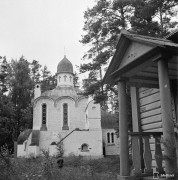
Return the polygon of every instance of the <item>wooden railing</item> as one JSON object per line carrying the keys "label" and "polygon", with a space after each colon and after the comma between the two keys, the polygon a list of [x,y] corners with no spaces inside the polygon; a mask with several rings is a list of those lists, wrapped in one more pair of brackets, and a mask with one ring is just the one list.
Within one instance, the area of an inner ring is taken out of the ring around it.
{"label": "wooden railing", "polygon": [[156,166],[156,171],[162,174],[164,173],[163,166],[163,159],[161,147],[161,140],[162,132],[144,132],[140,133],[136,132],[130,132],[129,134],[131,138],[132,159],[133,163],[133,169],[132,174],[136,176],[146,176],[153,175],[152,158],[152,156],[150,144],[150,138],[153,137],[154,139],[155,153],[154,155],[157,167]]}

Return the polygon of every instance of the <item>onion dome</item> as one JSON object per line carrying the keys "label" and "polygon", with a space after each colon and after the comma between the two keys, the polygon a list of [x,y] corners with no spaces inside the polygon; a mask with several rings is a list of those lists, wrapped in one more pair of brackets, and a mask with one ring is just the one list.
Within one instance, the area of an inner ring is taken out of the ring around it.
{"label": "onion dome", "polygon": [[57,73],[69,73],[73,74],[73,66],[71,62],[65,57],[67,56],[64,56],[64,57],[59,63],[57,67]]}

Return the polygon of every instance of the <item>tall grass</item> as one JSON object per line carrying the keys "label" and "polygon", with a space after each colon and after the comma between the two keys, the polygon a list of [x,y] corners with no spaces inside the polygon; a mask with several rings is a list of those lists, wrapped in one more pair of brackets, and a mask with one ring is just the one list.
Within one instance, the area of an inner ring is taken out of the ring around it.
{"label": "tall grass", "polygon": [[14,159],[7,152],[0,156],[0,180],[84,180],[82,179],[89,180],[115,180],[119,172],[119,157],[110,158],[94,159],[86,159],[82,157],[77,157],[72,155],[68,157],[64,158],[64,164],[63,168],[58,168],[57,161],[57,157],[53,157],[49,156],[49,151],[43,151],[43,156],[35,158],[34,157],[26,158],[18,158]]}

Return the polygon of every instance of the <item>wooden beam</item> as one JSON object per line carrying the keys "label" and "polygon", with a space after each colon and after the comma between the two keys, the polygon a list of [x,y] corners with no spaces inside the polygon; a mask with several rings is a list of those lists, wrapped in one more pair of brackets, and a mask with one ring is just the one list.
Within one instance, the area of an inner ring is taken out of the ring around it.
{"label": "wooden beam", "polygon": [[159,84],[151,84],[140,82],[142,83],[135,81],[131,80],[133,81],[128,81],[127,84],[129,86],[134,86],[139,88],[143,87],[148,88],[159,88]]}
{"label": "wooden beam", "polygon": [[119,128],[120,146],[120,176],[128,176],[130,175],[129,160],[129,156],[128,139],[128,122],[127,113],[128,115],[127,108],[126,86],[126,82],[125,81],[121,81],[119,82],[118,83],[118,88],[119,112]]}
{"label": "wooden beam", "polygon": [[142,82],[146,81],[150,81],[156,83],[158,83],[158,78],[151,77],[147,76],[140,76],[137,75],[133,76],[129,79],[136,79],[144,81]]}
{"label": "wooden beam", "polygon": [[161,102],[162,118],[163,131],[164,145],[164,150],[165,156],[168,158],[165,158],[165,168],[166,174],[175,174],[176,166],[176,146],[174,132],[174,128],[172,112],[171,93],[170,88],[170,84],[168,72],[168,62],[164,59],[158,61],[158,71],[159,77],[160,97]]}
{"label": "wooden beam", "polygon": [[147,77],[158,78],[158,74],[156,73],[148,72],[142,71],[140,72],[136,75],[144,77],[146,76]]}

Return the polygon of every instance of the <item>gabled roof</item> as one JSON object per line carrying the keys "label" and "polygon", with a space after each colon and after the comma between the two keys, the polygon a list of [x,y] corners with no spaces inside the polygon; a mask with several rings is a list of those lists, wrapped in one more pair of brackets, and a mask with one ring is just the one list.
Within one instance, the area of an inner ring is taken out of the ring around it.
{"label": "gabled roof", "polygon": [[178,44],[173,42],[173,41],[166,39],[161,38],[157,38],[153,37],[140,35],[128,33],[124,33],[125,37],[129,38],[130,40],[134,40],[140,42],[152,44],[154,46],[165,46],[178,47]]}
{"label": "gabled roof", "polygon": [[[142,63],[147,59],[156,55],[159,51],[159,49],[167,49],[178,52],[178,44],[171,40],[171,37],[176,36],[174,35],[178,36],[178,31],[175,31],[175,33],[168,37],[169,39],[162,38],[158,38],[140,35],[134,34],[132,34],[126,31],[122,31],[119,38],[116,48],[116,51],[112,59],[105,75],[103,81],[104,84],[114,84],[114,81],[113,76],[117,74],[117,78],[118,76],[119,78],[122,73],[120,72],[126,72],[127,70],[132,68],[137,65]],[[125,52],[128,51],[129,47],[131,47],[130,54],[129,54]],[[131,55],[132,57],[126,57],[126,54],[129,56]],[[140,47],[140,51],[138,50]]]}

